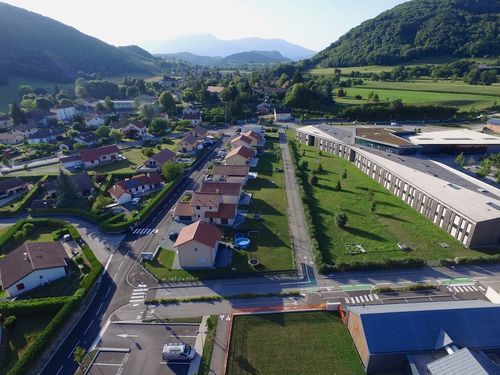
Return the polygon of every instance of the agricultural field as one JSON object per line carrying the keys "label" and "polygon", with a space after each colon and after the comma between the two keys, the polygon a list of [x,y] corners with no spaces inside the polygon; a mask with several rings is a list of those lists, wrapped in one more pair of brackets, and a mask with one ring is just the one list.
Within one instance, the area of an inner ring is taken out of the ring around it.
{"label": "agricultural field", "polygon": [[[323,153],[320,155],[318,150],[311,147],[301,145],[298,153],[299,163],[307,162],[307,173],[317,170],[320,163],[323,171],[317,173],[318,181],[317,186],[307,185],[311,213],[316,224],[317,239],[321,251],[324,255],[326,263],[344,264],[355,267],[366,262],[383,262],[393,260],[403,260],[410,257],[423,259],[428,261],[462,256],[471,257],[486,255],[482,252],[468,249],[452,237],[359,170],[347,160]],[[345,212],[348,218],[347,225],[342,229],[336,225],[335,215],[340,212]],[[360,244],[367,253],[352,253],[352,248]],[[403,251],[398,248],[398,242],[409,246],[410,251]],[[442,242],[449,244],[449,248],[443,248],[438,244]],[[340,192],[336,188],[338,181],[341,185]],[[341,175],[346,171],[346,179]]]}
{"label": "agricultural field", "polygon": [[323,312],[307,312],[238,316],[234,317],[227,368],[227,375],[266,374],[272,375],[285,374],[315,374],[360,375],[364,374],[364,370],[349,333],[337,313]]}

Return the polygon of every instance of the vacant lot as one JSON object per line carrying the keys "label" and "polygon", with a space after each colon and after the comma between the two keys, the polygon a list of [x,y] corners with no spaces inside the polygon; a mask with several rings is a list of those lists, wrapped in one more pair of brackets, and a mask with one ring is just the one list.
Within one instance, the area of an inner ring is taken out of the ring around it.
{"label": "vacant lot", "polygon": [[[318,186],[307,185],[311,198],[311,211],[317,226],[317,239],[322,252],[326,257],[325,262],[354,264],[358,263],[415,257],[430,260],[460,256],[476,256],[485,254],[478,251],[467,249],[452,237],[359,170],[351,163],[346,160],[324,153],[320,156],[318,150],[302,145],[298,154],[301,162],[307,161],[309,174],[321,163],[324,172],[318,173]],[[335,224],[335,214],[343,210],[348,216],[347,226],[342,230]],[[350,244],[360,244],[368,251],[363,254],[349,255]],[[410,247],[411,251],[405,252],[399,249],[396,243],[403,243]],[[449,248],[444,248],[439,245],[441,241],[449,244]],[[341,184],[341,190],[337,192],[335,188],[339,180]],[[347,173],[347,178],[342,178],[344,169]],[[376,207],[372,210],[372,200]]]}
{"label": "vacant lot", "polygon": [[269,375],[278,374],[300,375],[305,374],[328,374],[347,375],[364,374],[363,368],[351,338],[347,330],[336,313],[318,312],[290,313],[234,317],[227,371],[228,375],[261,374]]}

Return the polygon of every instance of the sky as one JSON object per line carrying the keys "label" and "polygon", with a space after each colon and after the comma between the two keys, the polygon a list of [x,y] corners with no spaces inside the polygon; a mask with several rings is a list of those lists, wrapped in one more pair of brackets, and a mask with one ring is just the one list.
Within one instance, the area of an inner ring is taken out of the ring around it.
{"label": "sky", "polygon": [[406,0],[178,0],[144,0],[138,1],[120,0],[0,0],[60,21],[90,35],[117,46],[172,39],[182,35],[204,33],[212,34],[221,39],[235,39],[245,37],[280,38],[307,48],[318,51],[326,47],[351,28]]}

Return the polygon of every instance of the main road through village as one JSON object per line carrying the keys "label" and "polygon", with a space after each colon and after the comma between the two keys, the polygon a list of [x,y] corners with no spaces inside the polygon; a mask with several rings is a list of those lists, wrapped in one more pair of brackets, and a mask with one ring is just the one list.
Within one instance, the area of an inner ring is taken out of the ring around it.
{"label": "main road through village", "polygon": [[[153,292],[156,296],[177,297],[213,295],[218,294],[227,296],[250,292],[260,294],[293,290],[301,290],[304,295],[313,292],[331,293],[331,297],[342,298],[346,295],[341,289],[342,285],[365,284],[384,286],[404,285],[410,283],[440,283],[446,280],[463,277],[498,288],[500,284],[500,266],[496,265],[425,268],[421,269],[339,273],[330,275],[317,275],[312,261],[311,250],[293,172],[284,132],[280,129],[280,145],[282,150],[286,187],[290,230],[298,272],[297,276],[281,277],[277,276],[230,279],[170,284],[160,284],[141,268],[139,262],[140,254],[144,251],[152,251],[157,248],[168,233],[172,218],[169,212],[185,190],[195,189],[204,177],[206,169],[211,160],[215,158],[216,151],[212,150],[196,163],[192,170],[181,179],[164,200],[140,226],[140,230],[135,230],[128,233],[118,247],[109,256],[94,298],[86,307],[83,314],[39,374],[44,375],[74,374],[77,368],[73,355],[75,347],[82,347],[88,350],[97,346],[112,318],[116,319],[117,313],[125,309],[123,316],[134,316],[138,313],[144,311],[144,304],[131,302],[132,293],[136,290]],[[194,309],[188,305],[175,307],[189,316],[212,313],[213,306],[207,305],[203,312],[204,304],[200,304]],[[245,302],[245,306],[270,306],[280,302],[273,298]],[[223,141],[222,148],[229,141],[227,134]],[[231,302],[224,302],[230,308]],[[98,232],[91,235],[99,236]]]}

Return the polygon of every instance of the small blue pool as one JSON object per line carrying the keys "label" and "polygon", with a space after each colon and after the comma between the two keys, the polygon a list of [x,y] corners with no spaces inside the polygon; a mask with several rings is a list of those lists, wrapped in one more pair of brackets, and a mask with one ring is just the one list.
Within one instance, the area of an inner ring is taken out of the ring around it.
{"label": "small blue pool", "polygon": [[250,239],[249,239],[245,237],[240,237],[235,239],[235,243],[236,247],[243,249],[247,249],[249,247],[250,243]]}

